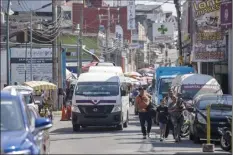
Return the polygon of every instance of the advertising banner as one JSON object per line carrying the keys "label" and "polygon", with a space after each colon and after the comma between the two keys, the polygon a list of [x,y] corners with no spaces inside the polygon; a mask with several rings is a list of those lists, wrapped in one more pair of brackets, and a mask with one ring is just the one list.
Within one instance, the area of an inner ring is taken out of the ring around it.
{"label": "advertising banner", "polygon": [[136,12],[135,14],[135,0],[128,0],[127,3],[128,1],[127,8],[127,29],[130,30],[136,29],[135,16]]}
{"label": "advertising banner", "polygon": [[231,29],[232,27],[232,0],[223,0],[221,4],[221,28],[224,29]]}
{"label": "advertising banner", "polygon": [[[30,62],[30,49],[29,47],[26,51],[26,48],[11,48],[11,60],[10,58],[11,66],[11,81],[12,83],[17,82],[21,83],[27,81],[31,81],[30,76],[31,75],[30,70],[31,63]],[[52,81],[52,49],[50,48],[41,48],[39,49],[32,49],[32,76],[34,81]]]}
{"label": "advertising banner", "polygon": [[120,25],[116,25],[115,30],[116,40],[117,38],[120,47],[123,47],[124,42],[122,41],[124,41],[123,36],[123,30],[121,26]]}
{"label": "advertising banner", "polygon": [[224,34],[221,29],[220,22],[220,11],[221,1],[209,0],[210,1],[194,0],[192,3],[193,14],[195,26],[194,27],[194,33],[193,56],[193,62],[216,62],[221,61],[225,59],[226,44],[224,38]]}

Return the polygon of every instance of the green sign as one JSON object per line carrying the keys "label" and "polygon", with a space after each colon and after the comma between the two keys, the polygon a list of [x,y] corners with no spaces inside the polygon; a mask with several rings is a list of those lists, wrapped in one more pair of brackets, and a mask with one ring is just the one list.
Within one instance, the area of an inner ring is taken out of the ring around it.
{"label": "green sign", "polygon": [[159,29],[158,27],[158,31],[162,33],[160,34],[166,34],[164,33],[168,31],[168,29],[163,25],[161,25]]}

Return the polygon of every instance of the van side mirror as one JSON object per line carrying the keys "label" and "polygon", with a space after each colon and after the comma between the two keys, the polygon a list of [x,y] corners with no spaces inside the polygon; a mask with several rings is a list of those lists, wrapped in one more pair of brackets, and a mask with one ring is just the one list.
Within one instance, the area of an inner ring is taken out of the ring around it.
{"label": "van side mirror", "polygon": [[126,96],[126,91],[125,90],[121,90],[121,96]]}

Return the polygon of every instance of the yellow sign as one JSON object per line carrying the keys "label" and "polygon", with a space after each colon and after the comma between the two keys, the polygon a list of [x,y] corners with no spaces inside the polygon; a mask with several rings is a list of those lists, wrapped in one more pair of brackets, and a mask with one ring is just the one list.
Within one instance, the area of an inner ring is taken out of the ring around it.
{"label": "yellow sign", "polygon": [[203,32],[197,33],[197,41],[206,41],[219,40],[223,40],[224,37],[222,32],[216,31],[218,32]]}
{"label": "yellow sign", "polygon": [[198,1],[193,3],[193,7],[195,11],[196,15],[196,17],[198,17],[204,15],[204,14],[220,10],[221,0],[207,0],[203,1]]}

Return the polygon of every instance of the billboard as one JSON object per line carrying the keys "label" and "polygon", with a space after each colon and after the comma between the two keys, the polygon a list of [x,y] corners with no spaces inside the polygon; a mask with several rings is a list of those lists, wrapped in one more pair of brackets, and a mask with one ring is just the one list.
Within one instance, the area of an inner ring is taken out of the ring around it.
{"label": "billboard", "polygon": [[[30,70],[31,63],[30,62],[30,48],[26,49],[27,48],[11,48],[10,53],[11,51],[11,56],[10,60],[11,64],[11,83],[17,82],[21,83],[27,81],[31,81],[30,76],[31,75]],[[52,81],[52,49],[50,48],[41,48],[37,49],[32,49],[32,76],[34,81],[42,81],[40,80],[47,81]]]}
{"label": "billboard", "polygon": [[153,23],[153,42],[156,43],[170,43],[174,41],[174,28],[173,23],[169,22],[164,22],[166,23]]}
{"label": "billboard", "polygon": [[208,1],[196,0],[192,2],[192,8],[194,20],[194,26],[195,24],[193,31],[194,31],[193,40],[193,53],[192,61],[195,62],[216,62],[221,61],[225,59],[226,44],[224,36],[224,34],[221,29],[220,22],[220,9],[221,1],[216,1],[212,0]]}

